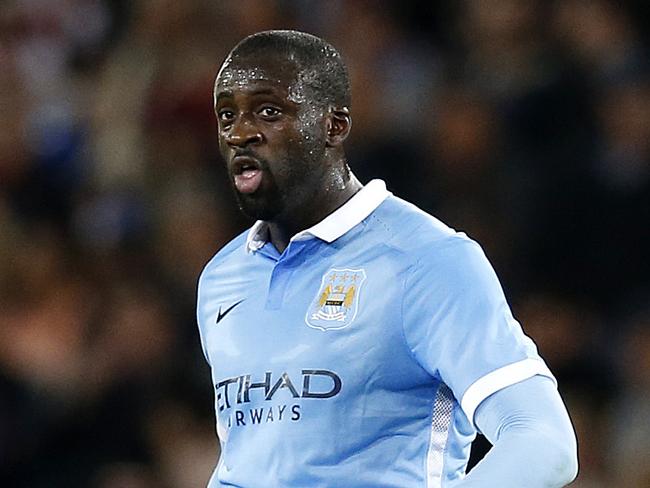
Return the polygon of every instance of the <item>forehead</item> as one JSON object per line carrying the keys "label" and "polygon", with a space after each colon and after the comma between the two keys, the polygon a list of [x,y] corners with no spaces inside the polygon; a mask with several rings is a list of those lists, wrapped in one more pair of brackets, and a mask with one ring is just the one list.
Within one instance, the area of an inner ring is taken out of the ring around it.
{"label": "forehead", "polygon": [[290,92],[298,79],[298,70],[295,64],[285,58],[274,56],[260,57],[248,57],[243,59],[230,57],[225,60],[215,80],[215,97],[223,92],[247,91],[262,84],[274,86],[277,90]]}

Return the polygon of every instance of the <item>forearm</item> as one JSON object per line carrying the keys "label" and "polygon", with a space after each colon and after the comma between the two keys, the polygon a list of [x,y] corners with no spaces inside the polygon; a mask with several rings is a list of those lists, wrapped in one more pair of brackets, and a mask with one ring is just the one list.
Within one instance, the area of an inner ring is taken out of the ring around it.
{"label": "forearm", "polygon": [[454,488],[483,488],[498,486],[502,488],[553,488],[565,486],[573,480],[577,473],[577,452],[575,436],[565,408],[553,384],[549,379],[537,376],[501,390],[485,400],[477,410],[475,418],[477,424],[486,437],[493,443],[493,447],[486,456],[468,475],[463,481],[453,485]]}
{"label": "forearm", "polygon": [[484,488],[498,486],[502,488],[553,488],[565,486],[573,480],[575,475],[573,456],[567,446],[560,445],[556,440],[547,436],[540,436],[532,432],[528,434],[524,433],[507,435],[493,447],[483,461],[478,464],[463,481],[453,488]]}

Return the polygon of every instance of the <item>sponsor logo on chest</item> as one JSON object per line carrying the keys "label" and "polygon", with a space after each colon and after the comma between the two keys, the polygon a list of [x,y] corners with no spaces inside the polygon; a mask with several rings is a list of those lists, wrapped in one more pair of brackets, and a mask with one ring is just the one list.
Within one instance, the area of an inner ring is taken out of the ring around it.
{"label": "sponsor logo on chest", "polygon": [[[226,439],[230,428],[287,421],[296,422],[302,420],[302,403],[288,404],[286,400],[310,399],[325,400],[338,396],[342,387],[342,380],[337,373],[323,369],[301,369],[301,376],[292,380],[286,371],[276,376],[270,371],[265,372],[263,380],[257,382],[252,374],[245,374],[224,379],[215,384],[217,411],[225,413],[226,419],[221,424],[220,438]],[[278,396],[285,401],[278,403],[273,400]],[[314,386],[316,382],[321,386]],[[251,403],[255,406],[246,405]],[[226,430],[222,429],[225,424]]]}

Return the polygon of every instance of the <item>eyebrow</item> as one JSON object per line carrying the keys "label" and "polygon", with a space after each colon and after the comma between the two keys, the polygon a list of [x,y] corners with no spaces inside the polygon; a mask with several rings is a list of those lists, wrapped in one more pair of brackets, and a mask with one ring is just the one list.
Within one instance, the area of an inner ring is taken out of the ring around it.
{"label": "eyebrow", "polygon": [[232,98],[233,96],[232,92],[230,91],[222,91],[218,93],[217,94],[215,100],[215,104],[218,103],[221,99],[226,98]]}
{"label": "eyebrow", "polygon": [[[272,89],[268,88],[262,88],[251,93],[251,96],[264,95],[277,95],[277,92]],[[222,91],[217,94],[215,101],[217,103],[224,98],[231,98],[234,96],[232,91],[226,90],[227,91]]]}

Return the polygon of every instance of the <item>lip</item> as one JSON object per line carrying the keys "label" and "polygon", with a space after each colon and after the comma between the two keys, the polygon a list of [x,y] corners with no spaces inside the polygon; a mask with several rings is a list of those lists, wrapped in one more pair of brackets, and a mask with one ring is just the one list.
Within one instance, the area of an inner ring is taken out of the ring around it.
{"label": "lip", "polygon": [[260,162],[255,158],[249,155],[237,155],[232,159],[231,168],[231,173],[234,175],[241,175],[244,171],[249,170],[261,170],[262,166]]}

